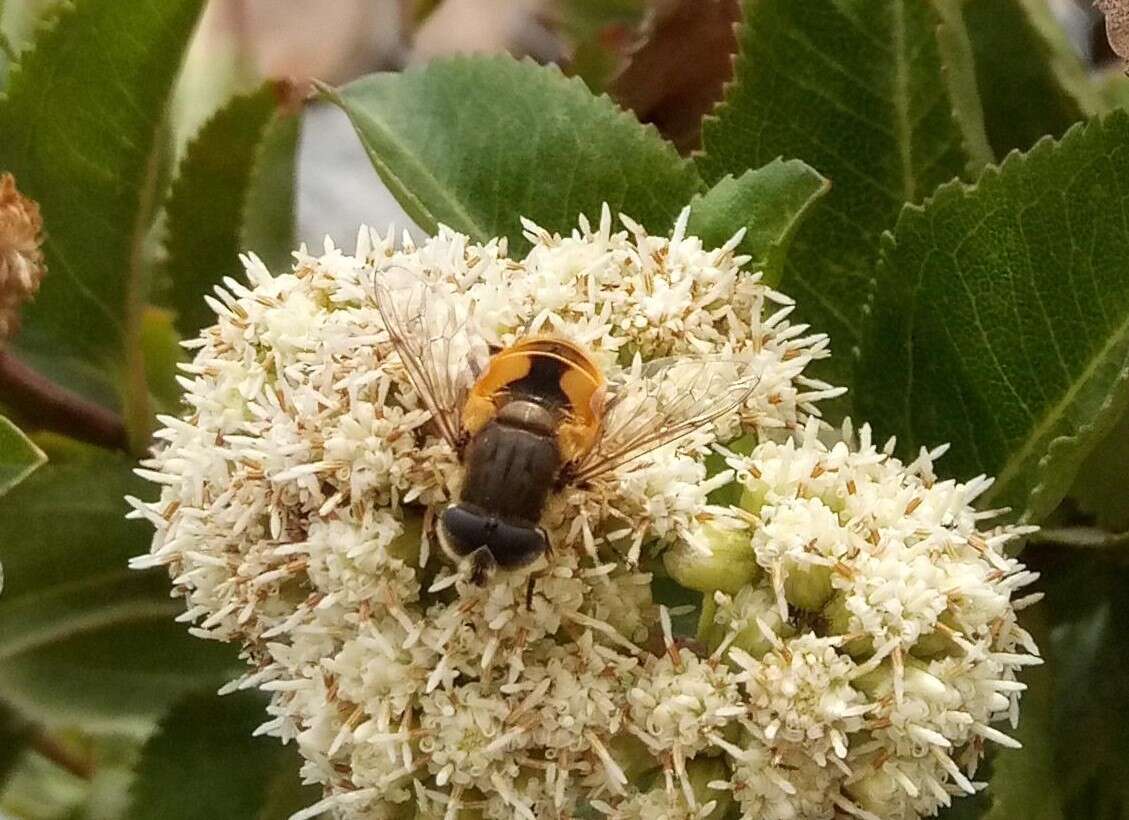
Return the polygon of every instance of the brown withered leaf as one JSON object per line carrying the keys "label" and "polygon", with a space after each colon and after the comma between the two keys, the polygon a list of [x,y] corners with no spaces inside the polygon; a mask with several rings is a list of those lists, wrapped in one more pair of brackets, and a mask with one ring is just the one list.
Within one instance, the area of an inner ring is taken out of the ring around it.
{"label": "brown withered leaf", "polygon": [[736,48],[735,25],[740,16],[739,0],[656,0],[643,25],[638,42],[624,67],[609,85],[608,92],[624,107],[634,111],[641,121],[652,123],[685,154],[699,146],[701,120],[721,98],[724,86],[732,74],[732,56]]}
{"label": "brown withered leaf", "polygon": [[1129,61],[1129,0],[1096,0],[1095,5],[1105,17],[1107,37],[1111,47],[1123,60]]}

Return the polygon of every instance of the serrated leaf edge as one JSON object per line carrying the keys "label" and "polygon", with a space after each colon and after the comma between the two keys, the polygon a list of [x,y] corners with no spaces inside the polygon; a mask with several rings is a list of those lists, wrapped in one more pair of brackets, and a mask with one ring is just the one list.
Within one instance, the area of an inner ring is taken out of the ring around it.
{"label": "serrated leaf edge", "polygon": [[[1064,149],[1083,139],[1093,129],[1103,130],[1120,119],[1129,125],[1129,111],[1117,109],[1100,116],[1074,124],[1059,140],[1049,135],[1042,138],[1026,152],[1014,149],[997,165],[988,165],[973,183],[955,179],[938,187],[932,195],[920,203],[907,203],[900,213],[893,229],[882,234],[879,264],[886,264],[889,255],[897,245],[896,235],[905,220],[922,218],[928,208],[934,204],[954,197],[963,198],[979,191],[981,185],[992,185],[1012,168]],[[1036,475],[1045,476],[1050,468],[1066,463],[1069,457],[1076,454],[1079,464],[1096,444],[1101,431],[1109,429],[1116,420],[1116,414],[1110,411],[1116,406],[1129,406],[1129,367],[1123,367],[1121,374],[1091,422],[1077,428],[1073,435],[1058,436],[1051,440],[1046,453],[1034,463]],[[1026,436],[1019,460],[1011,456],[995,477],[994,485],[980,498],[982,503],[988,505],[1006,488],[1012,475],[1030,462],[1031,455],[1025,449],[1034,446],[1041,438],[1037,433],[1047,423],[1044,415],[1032,434]],[[1024,508],[1020,513],[1020,520],[1031,523],[1046,515],[1061,498],[1052,500],[1048,496],[1047,480],[1043,477],[1033,485]],[[1085,379],[1073,380],[1069,389],[1053,406],[1052,410],[1067,406]],[[1129,338],[1129,317],[1111,335],[1111,339]],[[1089,373],[1092,366],[1111,345],[1108,340],[1082,374]],[[1088,448],[1070,451],[1091,434],[1095,434]],[[906,424],[911,423],[908,411],[905,416]]]}
{"label": "serrated leaf edge", "polygon": [[22,470],[18,472],[4,484],[0,484],[0,497],[26,479],[40,467],[48,461],[48,455],[39,447],[16,425],[6,417],[0,415],[0,427],[7,428],[21,438],[33,455],[33,461]]}
{"label": "serrated leaf edge", "polygon": [[[794,236],[797,229],[817,203],[831,190],[832,182],[803,160],[796,158],[785,158],[782,154],[756,169],[747,169],[739,174],[727,173],[707,188],[694,194],[688,206],[693,214],[695,205],[699,203],[717,187],[727,182],[736,182],[743,177],[779,165],[801,165],[821,180],[821,185],[793,215],[778,238],[770,242],[764,259],[753,259],[753,265],[767,265],[774,252],[784,252]],[[772,288],[776,283],[769,278],[763,281]]]}
{"label": "serrated leaf edge", "polygon": [[[376,76],[392,77],[427,74],[432,70],[472,63],[482,65],[488,64],[525,66],[581,91],[591,99],[605,102],[611,114],[625,124],[654,139],[670,157],[672,166],[695,177],[699,194],[708,188],[694,162],[679,155],[676,148],[664,138],[654,125],[640,122],[631,112],[625,110],[607,93],[593,94],[580,77],[568,77],[554,64],[542,65],[529,58],[516,59],[507,54],[497,55],[459,55],[433,60],[424,65],[411,67],[402,73],[383,72],[359,78],[363,80]],[[408,215],[425,231],[433,233],[440,225],[420,200],[378,156],[373,153],[357,127],[358,123],[346,108],[342,93],[348,86],[336,87],[320,82],[314,82],[319,95],[341,108],[348,116],[378,173]],[[466,225],[473,227],[473,232],[460,228],[477,241],[489,241],[488,231],[463,212]],[[453,211],[462,213],[464,209],[457,203],[451,203]]]}

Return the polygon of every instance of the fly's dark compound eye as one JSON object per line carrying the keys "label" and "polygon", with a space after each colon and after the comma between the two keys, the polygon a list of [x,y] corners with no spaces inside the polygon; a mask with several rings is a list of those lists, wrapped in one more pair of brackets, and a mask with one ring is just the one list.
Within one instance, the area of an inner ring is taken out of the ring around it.
{"label": "fly's dark compound eye", "polygon": [[496,517],[467,505],[451,505],[443,511],[441,522],[452,549],[459,557],[466,557],[484,546],[491,552],[499,568],[509,570],[517,569],[531,564],[549,548],[544,531],[533,525],[528,526],[506,522]]}

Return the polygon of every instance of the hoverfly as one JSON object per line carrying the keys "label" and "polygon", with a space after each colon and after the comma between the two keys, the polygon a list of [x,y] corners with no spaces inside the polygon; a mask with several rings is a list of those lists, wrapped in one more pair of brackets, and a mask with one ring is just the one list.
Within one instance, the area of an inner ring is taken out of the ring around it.
{"label": "hoverfly", "polygon": [[470,578],[481,585],[498,569],[513,570],[528,566],[552,548],[540,521],[550,495],[570,485],[579,486],[627,465],[647,453],[690,434],[742,405],[757,383],[750,364],[731,355],[679,357],[654,361],[609,380],[587,347],[558,334],[526,333],[507,347],[491,351],[469,316],[460,316],[452,304],[436,297],[430,284],[413,278],[403,288],[375,281],[375,300],[393,347],[436,428],[454,450],[465,471],[460,497],[440,510],[436,531],[441,547],[457,563],[470,561]]}

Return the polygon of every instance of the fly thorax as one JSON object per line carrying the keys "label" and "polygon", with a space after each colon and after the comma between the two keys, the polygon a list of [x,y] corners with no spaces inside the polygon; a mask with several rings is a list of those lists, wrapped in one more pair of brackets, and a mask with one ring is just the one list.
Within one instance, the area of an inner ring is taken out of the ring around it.
{"label": "fly thorax", "polygon": [[557,425],[556,414],[551,410],[535,402],[525,399],[515,399],[506,403],[498,410],[496,419],[499,423],[544,435],[549,436],[554,435]]}

